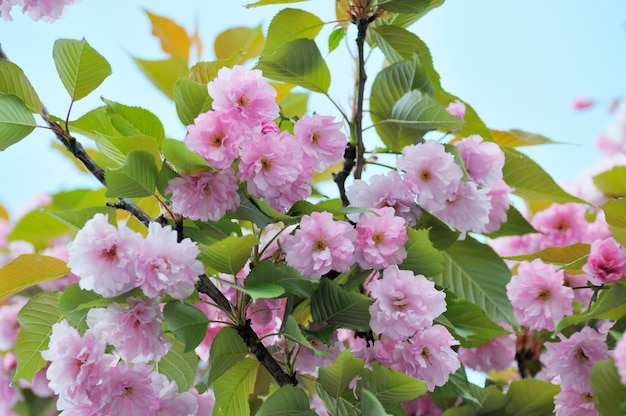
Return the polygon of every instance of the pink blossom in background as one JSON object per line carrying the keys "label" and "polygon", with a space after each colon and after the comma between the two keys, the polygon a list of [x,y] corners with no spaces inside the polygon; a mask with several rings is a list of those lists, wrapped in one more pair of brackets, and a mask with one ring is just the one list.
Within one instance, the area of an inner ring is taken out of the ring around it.
{"label": "pink blossom in background", "polygon": [[212,111],[200,114],[196,117],[193,124],[187,126],[188,133],[185,138],[184,141],[188,148],[200,155],[215,168],[222,169],[229,167],[235,160],[238,156],[239,146],[243,139],[245,130],[241,128],[235,123],[231,122],[220,113]]}
{"label": "pink blossom in background", "polygon": [[616,343],[615,348],[613,353],[614,363],[617,369],[622,384],[626,385],[626,336],[622,335],[622,338]]}
{"label": "pink blossom in background", "polygon": [[343,272],[348,271],[354,260],[355,247],[353,242],[356,238],[356,232],[350,224],[344,221],[335,221],[331,213],[327,212],[315,212],[310,215],[304,215],[301,220],[300,226],[293,235],[285,236],[282,249],[286,252],[286,263],[298,270],[306,277],[313,279],[317,279],[332,270]]}
{"label": "pink blossom in background", "polygon": [[590,276],[586,274],[570,274],[564,271],[564,285],[573,288],[574,295],[574,299],[579,302],[580,302],[582,306],[582,310],[586,309],[589,305],[589,304],[594,292],[592,288],[582,288],[588,285],[587,284]]}
{"label": "pink blossom in background", "polygon": [[319,368],[327,366],[334,363],[339,354],[345,349],[342,343],[338,341],[337,334],[336,332],[330,337],[330,346],[326,345],[317,339],[310,339],[309,341],[313,347],[322,352],[321,354],[317,353],[311,349],[302,345],[297,346],[297,353],[295,357],[294,367],[298,373],[317,376]]}
{"label": "pink blossom in background", "polygon": [[277,94],[274,88],[264,79],[260,70],[251,70],[239,65],[232,68],[224,67],[219,70],[216,78],[208,83],[208,92],[213,99],[212,106],[213,110],[223,113],[230,120],[235,123],[241,123],[250,128],[254,128],[263,122],[275,119],[279,116],[279,109],[276,99]]}
{"label": "pink blossom in background", "polygon": [[583,241],[588,229],[589,225],[585,217],[586,213],[586,208],[583,204],[575,203],[555,204],[535,214],[531,221],[531,225],[538,231],[544,234],[541,240],[541,248],[545,248],[553,246],[564,246]]}
{"label": "pink blossom in background", "polygon": [[496,143],[483,141],[482,137],[478,135],[471,135],[453,144],[459,149],[460,154],[465,164],[466,170],[470,179],[478,185],[482,187],[491,187],[502,179],[502,171],[504,164],[504,154],[500,148]]}
{"label": "pink blossom in background", "polygon": [[32,20],[42,20],[51,23],[58,19],[62,18],[66,13],[68,6],[78,2],[80,0],[2,0],[0,3],[0,17],[7,21],[12,21],[10,11],[13,5],[22,6],[22,12],[27,13]]}
{"label": "pink blossom in background", "polygon": [[589,256],[586,263],[582,269],[591,276],[592,283],[599,285],[618,281],[626,275],[626,249],[612,238],[597,240],[592,243]]}
{"label": "pink blossom in background", "polygon": [[474,230],[482,230],[489,223],[489,213],[491,209],[491,201],[485,189],[478,189],[474,183],[470,182],[461,182],[458,186],[456,192],[452,194],[441,209],[437,209],[433,213],[443,220],[451,225],[461,232],[463,236],[467,231]]}
{"label": "pink blossom in background", "polygon": [[457,99],[451,102],[450,102],[446,108],[446,110],[449,114],[458,118],[463,119],[465,115],[466,109],[466,107],[464,103]]}
{"label": "pink blossom in background", "polygon": [[539,258],[530,262],[525,261],[520,263],[517,272],[506,286],[507,295],[513,307],[513,312],[520,325],[526,326],[532,330],[539,330],[543,329],[554,330],[554,321],[559,320],[573,312],[573,290],[569,287],[564,286],[564,276],[562,270],[556,270],[553,265],[543,263]]}
{"label": "pink blossom in background", "polygon": [[502,223],[504,223],[507,219],[507,213],[511,204],[511,200],[509,196],[513,190],[502,179],[493,185],[487,190],[486,194],[490,198],[491,206],[488,217],[488,222],[481,228],[476,228],[475,231],[485,233],[491,233],[500,229]]}
{"label": "pink blossom in background", "polygon": [[14,296],[5,300],[0,306],[0,351],[7,351],[13,349],[20,326],[17,317],[18,313],[27,302],[27,298],[20,296]]}
{"label": "pink blossom in background", "polygon": [[252,328],[263,341],[274,344],[276,340],[271,335],[277,334],[280,331],[282,323],[282,317],[284,314],[287,298],[269,299],[260,298],[255,300],[248,308],[245,315],[250,319]]}
{"label": "pink blossom in background", "polygon": [[[56,290],[61,291],[71,284],[79,282],[80,279],[76,274],[70,273],[65,276],[60,277],[52,281],[42,282],[38,284],[44,291],[54,291]],[[43,250],[40,254],[57,258],[66,262],[68,261],[69,257],[67,244],[68,242],[66,238],[61,238],[52,242],[49,247]]]}
{"label": "pink blossom in background", "polygon": [[590,98],[586,96],[580,96],[575,98],[572,102],[572,108],[575,110],[580,110],[585,109],[591,107],[594,103],[594,101]]}
{"label": "pink blossom in background", "polygon": [[193,394],[197,401],[198,409],[196,414],[199,416],[202,415],[212,415],[215,403],[215,396],[214,392],[212,388],[208,388],[204,393],[200,394],[196,389],[197,388],[192,387],[189,391]]}
{"label": "pink blossom in background", "polygon": [[19,415],[11,410],[19,400],[24,400],[19,390],[15,388],[12,382],[12,375],[4,371],[0,371],[0,415],[5,416],[17,416]]}
{"label": "pink blossom in background", "polygon": [[21,240],[15,240],[9,242],[6,247],[6,252],[0,252],[0,267],[5,265],[11,262],[23,254],[33,254],[35,251],[33,244],[27,241]]}
{"label": "pink blossom in background", "polygon": [[26,388],[30,389],[32,393],[38,397],[44,398],[53,396],[55,392],[51,390],[49,386],[49,381],[46,375],[47,370],[47,366],[42,369],[36,372],[33,376],[32,380],[29,382],[24,379],[19,379],[19,384],[21,388]]}
{"label": "pink blossom in background", "polygon": [[555,407],[555,416],[597,416],[598,414],[592,394],[591,390],[584,392],[578,392],[568,387],[562,387],[560,392],[554,397]]}
{"label": "pink blossom in background", "polygon": [[161,321],[162,317],[161,308],[156,300],[147,300],[130,297],[126,299],[126,306],[124,307],[114,302],[106,308],[93,308],[89,310],[86,321],[88,325],[96,335],[115,347],[117,354],[126,362],[138,362],[159,361],[171,348],[171,344],[163,337]]}
{"label": "pink blossom in background", "polygon": [[218,221],[223,218],[227,211],[236,211],[240,204],[240,198],[238,192],[238,187],[233,168],[227,168],[219,171],[201,171],[191,175],[184,174],[179,177],[170,179],[166,192],[173,194],[171,198],[173,211],[192,220],[210,221]]}
{"label": "pink blossom in background", "polygon": [[433,401],[428,395],[425,394],[411,401],[402,403],[402,407],[407,416],[440,416],[443,414],[443,410],[436,405]]}
{"label": "pink blossom in background", "polygon": [[261,260],[273,258],[275,253],[280,253],[280,257],[284,259],[284,253],[279,250],[285,236],[289,235],[296,227],[296,225],[285,226],[281,221],[276,223],[271,223],[266,226],[261,234],[259,247],[260,247],[259,255]]}
{"label": "pink blossom in background", "polygon": [[169,226],[163,227],[160,223],[152,222],[149,226],[147,235],[138,252],[136,263],[137,284],[148,297],[155,297],[167,294],[181,301],[193,293],[199,275],[204,274],[204,266],[197,258],[199,251],[197,243],[187,238],[177,242],[178,233]]}
{"label": "pink blossom in background", "polygon": [[541,234],[533,233],[517,236],[508,236],[500,237],[489,241],[489,243],[499,255],[503,257],[530,254],[540,250],[540,246]]}
{"label": "pink blossom in background", "polygon": [[153,391],[155,392],[158,399],[158,404],[154,414],[156,416],[190,416],[201,415],[198,412],[198,400],[194,394],[188,391],[177,393],[177,383],[169,381],[165,375],[156,372],[152,372],[150,377]]}
{"label": "pink blossom in background", "polygon": [[435,318],[442,314],[446,310],[445,293],[436,289],[433,282],[429,281],[422,275],[414,275],[412,271],[398,269],[395,265],[384,270],[383,277],[368,284],[366,288],[375,302],[369,307],[371,328],[374,332],[396,340],[404,340],[414,335],[415,333],[431,326]]}
{"label": "pink blossom in background", "polygon": [[388,207],[378,209],[374,212],[361,213],[358,222],[356,226],[357,236],[355,243],[356,255],[356,260],[362,269],[383,269],[395,264],[399,264],[408,256],[404,246],[408,239],[406,223],[403,218],[395,216],[395,212],[393,208]]}
{"label": "pink blossom in background", "polygon": [[611,156],[615,154],[621,154],[626,153],[626,100],[623,100],[617,108],[615,119],[606,128],[603,132],[598,135],[595,144],[597,148],[607,156]]}
{"label": "pink blossom in background", "polygon": [[455,163],[453,155],[445,151],[444,146],[435,140],[428,140],[422,143],[406,147],[402,150],[402,154],[399,158],[397,164],[398,169],[406,172],[404,178],[407,184],[416,195],[418,204],[430,212],[438,211],[444,207],[446,200],[454,196],[463,176],[461,168]]}
{"label": "pink blossom in background", "polygon": [[67,264],[71,271],[80,277],[79,285],[82,289],[91,290],[105,297],[112,297],[125,292],[135,287],[135,279],[134,266],[142,240],[142,236],[123,226],[118,229],[108,223],[108,216],[101,214],[97,214],[87,222],[68,246],[69,259]]}
{"label": "pink blossom in background", "polygon": [[12,225],[11,224],[7,219],[3,218],[0,217],[0,248],[3,248],[7,246],[8,242],[7,237],[10,233],[12,229]]}
{"label": "pink blossom in background", "polygon": [[416,224],[416,219],[421,217],[422,211],[415,201],[415,195],[410,191],[408,186],[401,175],[395,171],[391,171],[383,175],[372,175],[369,179],[369,184],[367,181],[360,179],[355,180],[346,190],[346,195],[350,201],[350,205],[355,207],[377,209],[377,208],[392,207],[395,211],[396,216],[404,218],[409,227]]}
{"label": "pink blossom in background", "polygon": [[[488,373],[491,371],[503,371],[509,368],[514,362],[516,353],[516,335],[513,333],[494,338],[479,346],[471,348],[459,347],[458,352],[460,361],[467,367],[483,373]],[[513,331],[509,325],[503,322],[496,322],[508,331]]]}
{"label": "pink blossom in background", "polygon": [[606,342],[606,333],[601,333],[590,327],[586,326],[582,330],[571,335],[569,339],[562,334],[558,334],[560,342],[545,342],[546,351],[539,357],[546,368],[546,376],[551,377],[559,376],[562,388],[570,388],[579,393],[591,392],[591,371],[595,362],[609,358],[608,348]]}
{"label": "pink blossom in background", "polygon": [[315,115],[305,115],[296,122],[294,126],[294,134],[295,138],[300,144],[305,156],[313,170],[320,173],[330,166],[342,160],[347,141],[345,134],[341,130],[342,126],[342,122],[335,122],[334,117],[330,116]]}
{"label": "pink blossom in background", "polygon": [[626,166],[626,153],[615,153],[618,151],[611,151],[613,152],[600,159],[592,166],[581,170],[577,175],[575,183],[571,184],[567,187],[567,191],[597,207],[602,205],[610,199],[603,192],[598,189],[593,180],[596,175],[607,171],[617,166]]}

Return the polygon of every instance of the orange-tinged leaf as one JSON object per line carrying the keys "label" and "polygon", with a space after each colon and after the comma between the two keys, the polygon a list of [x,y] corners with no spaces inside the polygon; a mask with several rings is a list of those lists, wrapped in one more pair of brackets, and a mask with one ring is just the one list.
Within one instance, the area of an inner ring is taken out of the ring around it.
{"label": "orange-tinged leaf", "polygon": [[291,84],[283,83],[270,82],[270,85],[276,90],[277,94],[276,101],[278,102],[285,98],[295,86],[295,85]]}
{"label": "orange-tinged leaf", "polygon": [[7,220],[9,219],[8,211],[6,210],[4,206],[0,205],[0,218]]}
{"label": "orange-tinged leaf", "polygon": [[185,29],[170,19],[163,16],[156,15],[145,10],[152,24],[152,34],[160,40],[162,51],[171,55],[181,57],[188,61],[192,41]]}
{"label": "orange-tinged leaf", "polygon": [[192,47],[195,46],[196,48],[196,59],[198,62],[201,58],[204,49],[204,45],[199,35],[199,31],[197,21],[196,22],[194,32],[191,38],[190,37]]}
{"label": "orange-tinged leaf", "polygon": [[349,0],[335,0],[335,9],[338,25],[346,29],[350,23],[349,6]]}
{"label": "orange-tinged leaf", "polygon": [[11,262],[0,269],[0,301],[38,283],[50,281],[68,274],[70,271],[65,262],[56,258],[37,254],[23,254]]}
{"label": "orange-tinged leaf", "polygon": [[241,51],[243,54],[238,63],[242,63],[260,55],[263,50],[265,44],[265,40],[260,25],[256,27],[236,27],[228,29],[219,34],[216,39],[214,44],[215,54],[218,59],[226,59]]}

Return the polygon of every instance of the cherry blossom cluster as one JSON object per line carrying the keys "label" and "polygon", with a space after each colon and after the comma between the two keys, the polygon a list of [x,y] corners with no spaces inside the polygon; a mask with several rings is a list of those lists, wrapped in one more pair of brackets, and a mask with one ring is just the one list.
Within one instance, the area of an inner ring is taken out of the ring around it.
{"label": "cherry blossom cluster", "polygon": [[0,16],[6,21],[12,20],[10,13],[13,6],[22,6],[22,13],[27,13],[32,20],[43,20],[47,22],[52,22],[63,17],[67,10],[68,6],[80,1],[78,0],[0,0]]}
{"label": "cherry blossom cluster", "polygon": [[247,191],[253,196],[261,198],[278,211],[286,211],[297,201],[311,195],[310,183],[313,172],[321,172],[342,158],[347,141],[346,137],[341,131],[341,123],[335,122],[333,117],[320,115],[304,116],[295,122],[293,135],[287,130],[281,132],[275,121],[279,116],[279,108],[276,102],[277,91],[263,78],[260,70],[251,70],[241,66],[220,69],[216,78],[208,84],[208,91],[212,100],[212,111],[200,114],[189,127],[185,142],[188,148],[202,156],[215,170],[207,170],[171,179],[167,191],[171,193],[173,211],[191,219],[218,221],[228,211],[235,211],[241,202],[238,193],[239,183],[246,183]]}

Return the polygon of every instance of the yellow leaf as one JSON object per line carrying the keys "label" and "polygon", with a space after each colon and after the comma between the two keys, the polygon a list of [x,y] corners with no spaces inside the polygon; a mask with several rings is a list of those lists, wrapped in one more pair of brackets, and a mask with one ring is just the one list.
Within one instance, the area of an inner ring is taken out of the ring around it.
{"label": "yellow leaf", "polygon": [[225,30],[217,36],[214,46],[215,54],[218,59],[226,59],[238,52],[244,52],[238,63],[242,63],[250,59],[260,56],[265,44],[265,40],[260,26],[252,28],[248,27],[237,27]]}
{"label": "yellow leaf", "polygon": [[277,91],[277,95],[276,100],[278,102],[285,98],[294,87],[294,85],[292,84],[282,83],[270,82],[270,85]]}
{"label": "yellow leaf", "polygon": [[350,17],[348,12],[349,10],[349,0],[335,0],[335,9],[338,25],[345,29],[350,23]]}
{"label": "yellow leaf", "polygon": [[195,46],[196,48],[196,59],[198,62],[201,58],[203,52],[204,46],[202,41],[200,37],[199,38],[199,33],[197,21],[196,22],[194,32],[190,40],[191,40],[191,47]]}
{"label": "yellow leaf", "polygon": [[163,16],[156,15],[145,10],[152,24],[152,34],[160,40],[162,50],[172,56],[183,57],[188,63],[192,41],[184,28],[179,25],[170,19]]}
{"label": "yellow leaf", "polygon": [[56,279],[69,273],[70,269],[66,266],[65,262],[56,258],[37,254],[24,254],[14,260],[0,269],[0,301],[1,301],[29,287],[39,283]]}
{"label": "yellow leaf", "polygon": [[9,219],[8,211],[1,205],[0,206],[0,218],[7,220]]}

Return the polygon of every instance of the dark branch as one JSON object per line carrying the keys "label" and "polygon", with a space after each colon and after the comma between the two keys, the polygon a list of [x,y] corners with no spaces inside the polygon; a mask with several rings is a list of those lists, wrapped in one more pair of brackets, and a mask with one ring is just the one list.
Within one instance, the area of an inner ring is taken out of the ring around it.
{"label": "dark branch", "polygon": [[344,162],[342,171],[338,173],[333,173],[333,181],[338,185],[341,200],[344,207],[349,206],[349,201],[346,195],[345,188],[345,182],[351,173],[352,170],[355,166],[356,152],[356,147],[352,144],[348,144],[344,152]]}
{"label": "dark branch", "polygon": [[366,18],[362,17],[356,22],[358,29],[358,34],[356,39],[358,54],[358,72],[357,76],[358,82],[356,100],[356,107],[354,116],[354,120],[356,147],[356,168],[354,174],[354,179],[360,179],[363,171],[365,162],[364,157],[363,130],[362,124],[363,112],[364,89],[367,78],[365,70],[365,63],[364,46],[367,29],[370,23],[374,21],[375,15]]}

